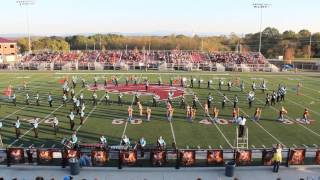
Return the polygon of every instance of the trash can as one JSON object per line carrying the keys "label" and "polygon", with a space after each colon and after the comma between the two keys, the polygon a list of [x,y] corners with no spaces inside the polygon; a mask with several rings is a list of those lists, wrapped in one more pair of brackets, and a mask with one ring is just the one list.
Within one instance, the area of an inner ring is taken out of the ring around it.
{"label": "trash can", "polygon": [[76,158],[71,158],[69,159],[70,173],[72,175],[78,175],[80,172],[80,167],[79,160]]}
{"label": "trash can", "polygon": [[227,177],[233,177],[234,176],[234,172],[236,165],[237,164],[233,161],[230,161],[225,164],[226,165],[225,174]]}

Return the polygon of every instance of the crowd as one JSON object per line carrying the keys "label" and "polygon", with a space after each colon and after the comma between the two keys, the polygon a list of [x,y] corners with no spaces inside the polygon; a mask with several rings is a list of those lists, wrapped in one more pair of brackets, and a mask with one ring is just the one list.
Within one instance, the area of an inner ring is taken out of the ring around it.
{"label": "crowd", "polygon": [[92,62],[106,63],[110,64],[123,63],[129,64],[136,63],[145,63],[164,62],[178,64],[184,64],[193,63],[193,64],[210,62],[214,63],[231,64],[264,64],[265,62],[264,58],[260,53],[255,53],[219,52],[186,51],[179,50],[163,51],[157,50],[159,51],[133,50],[105,50],[101,51],[81,51],[59,52],[44,52],[24,55],[21,62],[56,62],[60,63],[73,62],[85,63]]}

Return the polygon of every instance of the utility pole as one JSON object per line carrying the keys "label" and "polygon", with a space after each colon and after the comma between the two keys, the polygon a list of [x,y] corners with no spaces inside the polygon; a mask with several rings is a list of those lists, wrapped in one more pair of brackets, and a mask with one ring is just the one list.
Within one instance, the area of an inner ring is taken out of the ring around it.
{"label": "utility pole", "polygon": [[31,52],[31,38],[30,31],[29,16],[29,8],[27,8],[31,5],[34,5],[34,1],[32,0],[19,0],[15,2],[21,6],[25,6],[26,8],[26,21],[27,27],[28,43],[28,50],[30,54]]}
{"label": "utility pole", "polygon": [[263,12],[262,10],[266,8],[268,8],[272,5],[271,4],[261,3],[253,3],[253,7],[256,8],[260,9],[260,25],[259,30],[260,28],[259,43],[259,53],[261,53],[262,33],[262,12]]}

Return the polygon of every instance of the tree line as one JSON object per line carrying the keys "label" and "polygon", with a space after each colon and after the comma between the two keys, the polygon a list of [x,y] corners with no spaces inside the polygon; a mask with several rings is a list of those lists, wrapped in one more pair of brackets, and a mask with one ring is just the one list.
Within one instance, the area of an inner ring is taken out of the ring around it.
{"label": "tree line", "polygon": [[[241,36],[234,34],[228,35],[210,36],[202,37],[197,35],[191,36],[179,35],[157,36],[127,36],[116,34],[97,34],[89,36],[78,35],[63,37],[51,36],[53,37],[33,37],[31,46],[33,51],[44,51],[42,50],[57,51],[84,50],[109,50],[122,49],[169,50],[173,49],[188,50],[219,51],[237,51],[246,52],[250,51],[257,52],[259,48],[259,40],[260,32],[252,33]],[[282,56],[286,59],[303,58],[320,58],[320,33],[318,32],[313,34],[308,30],[304,29],[297,32],[288,30],[281,33],[277,28],[267,27],[262,32],[262,42],[261,53],[267,58],[278,58],[278,56]],[[28,38],[22,38],[18,40],[18,45],[21,53],[28,51]]]}

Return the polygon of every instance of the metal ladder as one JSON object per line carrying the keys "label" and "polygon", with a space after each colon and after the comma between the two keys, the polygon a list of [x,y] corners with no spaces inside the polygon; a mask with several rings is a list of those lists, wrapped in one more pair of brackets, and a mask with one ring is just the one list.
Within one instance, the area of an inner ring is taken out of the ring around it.
{"label": "metal ladder", "polygon": [[248,149],[248,144],[249,146],[248,139],[248,129],[245,125],[244,133],[243,137],[239,137],[239,129],[237,126],[236,131],[236,149]]}

